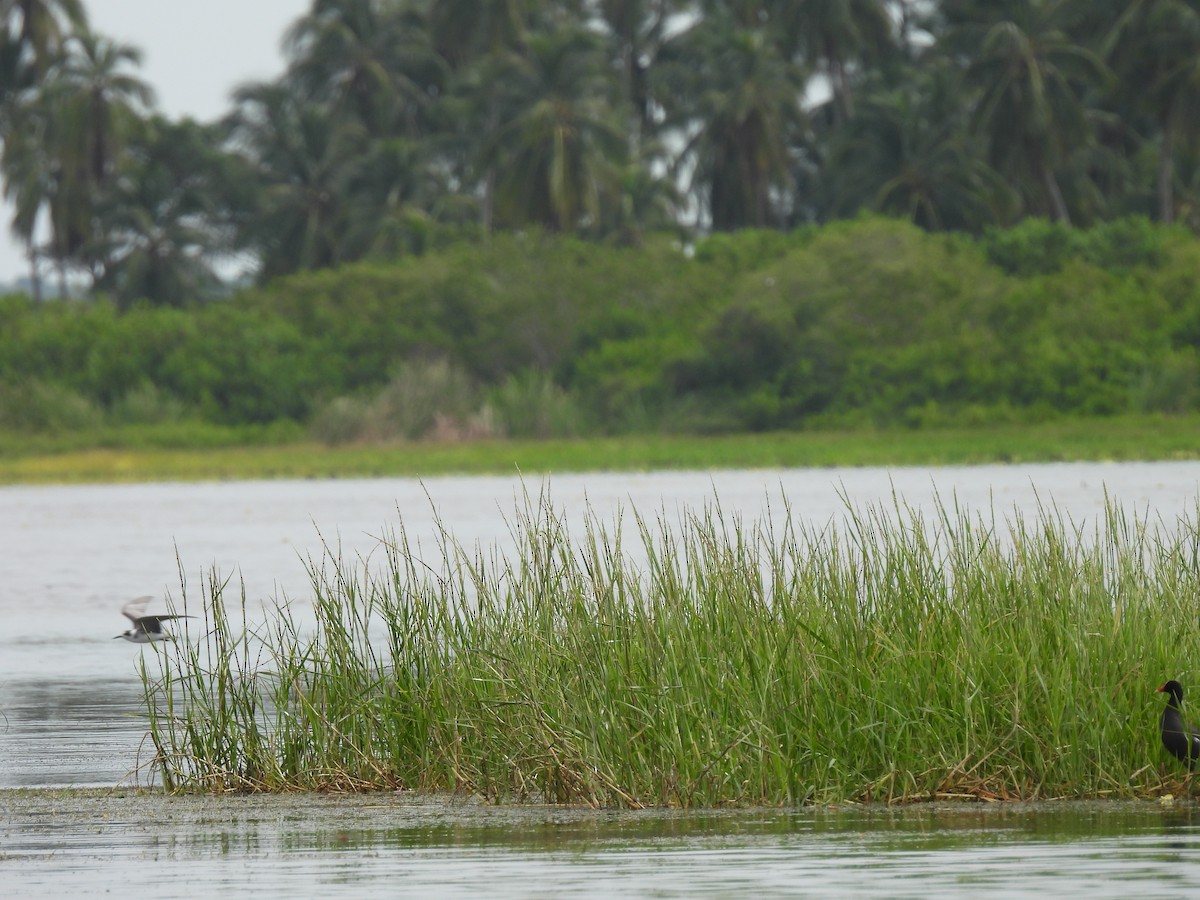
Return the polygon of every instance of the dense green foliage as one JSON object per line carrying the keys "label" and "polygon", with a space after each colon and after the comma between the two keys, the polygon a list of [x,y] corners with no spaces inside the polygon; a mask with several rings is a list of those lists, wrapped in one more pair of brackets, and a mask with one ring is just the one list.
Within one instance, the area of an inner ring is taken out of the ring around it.
{"label": "dense green foliage", "polygon": [[199,601],[185,596],[181,609],[199,617],[198,625],[144,660],[143,675],[151,732],[167,787],[194,790],[378,789],[460,790],[488,797],[627,806],[1137,796],[1184,789],[1185,771],[1162,750],[1157,733],[1158,684],[1196,665],[1197,520],[1154,526],[1112,508],[1085,532],[1047,509],[1033,521],[983,511],[935,510],[929,519],[909,508],[848,510],[844,519],[805,527],[784,503],[772,523],[728,521],[715,506],[674,521],[629,515],[608,524],[590,517],[579,535],[544,496],[517,511],[510,547],[463,548],[448,533],[421,554],[401,530],[356,564],[330,554],[312,564],[312,608],[297,599],[259,614],[214,574]]}
{"label": "dense green foliage", "polygon": [[1083,226],[1136,214],[1200,227],[1200,2],[1196,0],[853,0],[726,2],[692,0],[314,0],[283,37],[287,66],[279,78],[238,88],[227,116],[214,123],[165,121],[138,75],[139,50],[90,30],[83,0],[0,2],[0,174],[14,209],[12,229],[28,248],[35,296],[44,274],[72,275],[127,306],[141,299],[178,307],[217,293],[215,261],[236,250],[261,281],[302,270],[423,253],[448,241],[531,228],[629,244],[664,231],[703,233],[753,227],[786,230],[872,211],[906,218],[926,228],[974,233],[1038,216]]}
{"label": "dense green foliage", "polygon": [[838,425],[1027,422],[1072,415],[1197,411],[1200,400],[1200,243],[1187,231],[1129,218],[1083,231],[1036,220],[976,238],[929,233],[902,222],[870,218],[793,232],[747,231],[702,240],[689,256],[666,240],[632,248],[593,244],[565,236],[503,235],[388,264],[366,263],[285,278],[220,303],[186,309],[140,306],[122,313],[107,303],[0,301],[0,425],[16,431],[52,433],[107,424],[207,421],[225,427],[299,422],[328,442],[419,437],[538,437],[638,431],[720,432]]}

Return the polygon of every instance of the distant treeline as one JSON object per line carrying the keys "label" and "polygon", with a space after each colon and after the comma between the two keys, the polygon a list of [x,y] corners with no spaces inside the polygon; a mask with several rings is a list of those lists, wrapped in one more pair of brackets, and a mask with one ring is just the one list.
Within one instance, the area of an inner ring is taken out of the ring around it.
{"label": "distant treeline", "polygon": [[0,427],[23,432],[50,432],[141,423],[202,422],[242,428],[294,422],[331,441],[434,437],[539,436],[648,431],[708,432],[855,425],[1033,421],[1062,416],[1200,410],[1200,240],[1185,229],[1131,217],[1085,230],[1035,219],[976,238],[926,232],[906,222],[869,218],[792,231],[750,230],[710,237],[686,249],[665,239],[622,248],[549,233],[505,234],[388,264],[367,262],[290,276],[224,301],[183,309],[139,305],[122,313],[110,302],[47,301],[11,296],[0,301]]}
{"label": "distant treeline", "polygon": [[152,92],[138,76],[139,50],[90,30],[83,0],[31,0],[0,5],[0,177],[15,211],[11,227],[28,248],[35,296],[44,278],[82,281],[126,306],[141,300],[182,307],[223,294],[215,262],[236,253],[260,283],[294,272],[429,252],[448,243],[532,229],[633,246],[665,231],[685,237],[750,228],[787,231],[873,212],[907,219],[930,231],[981,232],[1036,216],[1081,227],[1135,215],[1200,227],[1200,5],[1194,0],[524,0],[315,0],[283,37],[288,66],[277,80],[240,86],[220,122],[171,121],[156,113]]}

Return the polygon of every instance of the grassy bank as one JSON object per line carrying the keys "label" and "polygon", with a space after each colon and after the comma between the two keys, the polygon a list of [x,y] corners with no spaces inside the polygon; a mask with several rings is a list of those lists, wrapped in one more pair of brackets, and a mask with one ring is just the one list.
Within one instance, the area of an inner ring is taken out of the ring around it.
{"label": "grassy bank", "polygon": [[625,806],[1082,797],[1133,797],[1186,789],[1185,778],[1159,745],[1157,684],[1196,671],[1199,534],[1194,520],[1169,533],[1114,510],[1092,530],[1082,533],[1049,509],[1035,521],[999,521],[946,509],[929,521],[907,508],[852,510],[840,521],[810,530],[789,514],[774,524],[729,521],[714,507],[672,522],[627,515],[623,525],[592,520],[574,533],[547,500],[533,500],[512,519],[513,548],[471,549],[442,534],[439,554],[415,553],[402,530],[382,541],[372,566],[330,557],[312,567],[316,627],[302,627],[286,606],[251,628],[231,587],[210,586],[189,640],[155,647],[144,674],[151,729],[167,784],[183,791],[406,788],[473,792],[495,800],[529,799]]}
{"label": "grassy bank", "polygon": [[525,472],[893,465],[932,465],[1075,460],[1200,459],[1200,416],[1124,416],[1060,421],[1035,425],[984,425],[969,427],[850,431],[784,432],[709,437],[644,435],[584,440],[421,442],[390,445],[329,446],[301,443],[267,444],[214,441],[201,446],[155,446],[144,433],[108,435],[98,448],[70,440],[21,440],[10,436],[0,443],[0,483],[23,483],[332,477],[419,476]]}

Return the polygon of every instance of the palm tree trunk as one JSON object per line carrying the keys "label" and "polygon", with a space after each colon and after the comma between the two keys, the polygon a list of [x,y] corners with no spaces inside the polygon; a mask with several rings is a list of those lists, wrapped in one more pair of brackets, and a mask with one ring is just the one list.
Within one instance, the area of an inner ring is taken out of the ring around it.
{"label": "palm tree trunk", "polygon": [[853,101],[852,92],[844,63],[835,51],[830,53],[828,65],[832,92],[833,92],[835,117],[840,123],[844,123],[853,118]]}
{"label": "palm tree trunk", "polygon": [[481,224],[484,235],[490,234],[492,224],[496,173],[495,166],[489,166],[485,173],[483,189],[483,196],[481,206]]}
{"label": "palm tree trunk", "polygon": [[28,249],[28,255],[30,266],[30,288],[33,301],[36,305],[40,305],[43,300],[43,293],[38,261],[38,252],[35,246],[31,243]]}
{"label": "palm tree trunk", "polygon": [[[489,165],[484,175],[483,194],[481,206],[481,227],[485,237],[491,233],[494,211],[494,199],[496,176],[496,169],[495,165]],[[493,138],[499,126],[499,102],[494,88],[488,97],[488,116],[486,129],[489,139]]]}
{"label": "palm tree trunk", "polygon": [[1050,203],[1053,219],[1058,222],[1070,226],[1071,222],[1070,215],[1058,183],[1049,164],[1043,163],[1041,167],[1043,185]]}
{"label": "palm tree trunk", "polygon": [[1172,151],[1175,128],[1175,116],[1169,115],[1164,125],[1159,151],[1157,175],[1157,192],[1159,208],[1159,221],[1169,225],[1174,219],[1173,180],[1173,155]]}

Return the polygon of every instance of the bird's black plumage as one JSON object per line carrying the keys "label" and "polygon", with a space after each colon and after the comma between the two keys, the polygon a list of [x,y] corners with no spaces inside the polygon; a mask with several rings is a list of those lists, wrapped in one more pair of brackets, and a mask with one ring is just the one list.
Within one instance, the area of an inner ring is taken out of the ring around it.
{"label": "bird's black plumage", "polygon": [[144,609],[152,598],[147,596],[135,599],[126,604],[122,612],[132,623],[132,627],[125,632],[114,637],[115,640],[120,638],[137,643],[146,643],[169,639],[171,635],[161,626],[164,621],[183,618],[191,618],[190,616],[174,614],[161,614],[143,615]]}
{"label": "bird's black plumage", "polygon": [[1160,729],[1163,745],[1174,757],[1186,763],[1191,770],[1200,758],[1200,735],[1192,729],[1183,716],[1181,706],[1183,691],[1181,684],[1175,680],[1170,680],[1156,690],[1168,694],[1168,702],[1162,712],[1160,719]]}

